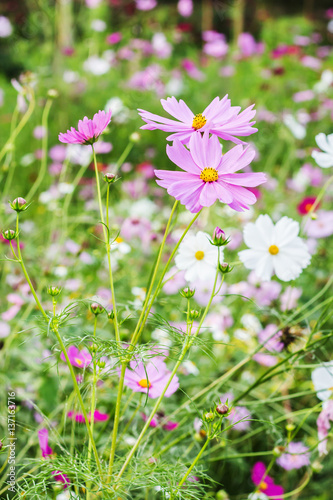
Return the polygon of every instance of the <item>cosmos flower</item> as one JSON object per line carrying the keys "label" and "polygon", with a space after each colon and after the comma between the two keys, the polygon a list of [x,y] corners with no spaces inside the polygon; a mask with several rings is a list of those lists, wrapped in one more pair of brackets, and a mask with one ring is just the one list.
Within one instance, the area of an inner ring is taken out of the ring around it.
{"label": "cosmos flower", "polygon": [[38,435],[39,443],[42,454],[44,458],[53,454],[54,453],[52,449],[48,444],[48,440],[49,434],[48,429],[44,428],[38,431]]}
{"label": "cosmos flower", "polygon": [[319,443],[318,446],[319,455],[322,456],[328,454],[327,447],[327,441],[326,437],[327,437],[331,426],[331,422],[333,422],[333,400],[330,400],[325,403],[325,408],[321,412],[317,420],[318,434]]}
{"label": "cosmos flower", "polygon": [[[72,366],[75,366],[79,368],[85,368],[89,366],[92,360],[92,357],[89,352],[85,349],[84,349],[80,351],[77,347],[72,345],[67,349],[67,353]],[[62,352],[60,357],[63,361],[67,361],[63,353]]]}
{"label": "cosmos flower", "polygon": [[175,140],[172,146],[167,146],[167,154],[171,161],[184,171],[155,170],[155,174],[158,178],[157,183],[162,187],[166,188],[169,194],[179,200],[191,213],[196,213],[204,207],[209,207],[217,200],[227,204],[236,211],[243,211],[256,202],[256,196],[247,187],[253,187],[266,182],[265,174],[252,172],[244,173],[234,173],[249,165],[255,154],[254,150],[248,147],[244,149],[240,144],[222,156],[221,146],[216,136],[209,137],[208,131],[203,134],[193,134],[189,141],[190,151],[185,148],[179,140]]}
{"label": "cosmos flower", "polygon": [[259,331],[258,337],[259,343],[263,345],[268,351],[273,352],[281,352],[285,346],[281,341],[282,332],[277,330],[277,326],[273,324],[268,324],[260,333]]}
{"label": "cosmos flower", "polygon": [[96,142],[111,120],[111,115],[112,113],[110,109],[108,112],[100,111],[94,115],[93,119],[89,119],[86,117],[78,122],[78,131],[73,127],[65,133],[59,133],[59,141],[63,143],[76,144],[87,145],[91,145]]}
{"label": "cosmos flower", "polygon": [[[157,412],[154,416],[149,425],[154,428],[158,426],[165,418],[165,414],[162,412]],[[168,421],[163,424],[163,429],[168,430],[166,431],[171,431],[175,429],[179,426],[179,422]],[[143,413],[141,413],[141,416],[144,421],[147,421],[147,416]]]}
{"label": "cosmos flower", "polygon": [[319,210],[316,214],[316,218],[307,220],[304,230],[308,237],[313,238],[322,238],[327,237],[333,234],[333,211]]}
{"label": "cosmos flower", "polygon": [[316,134],[315,139],[318,146],[322,151],[321,152],[314,150],[312,153],[312,157],[321,168],[328,168],[333,166],[333,134],[327,135],[327,136],[323,133],[321,133],[317,135]]}
{"label": "cosmos flower", "polygon": [[239,252],[239,257],[247,269],[254,269],[256,273],[262,280],[266,281],[270,279],[273,273],[283,281],[289,281],[298,277],[302,271],[310,262],[311,257],[306,245],[298,235],[299,231],[299,223],[287,217],[283,217],[274,225],[271,219],[268,215],[260,215],[255,223],[248,223],[244,229],[244,241],[248,245],[249,249]]}
{"label": "cosmos flower", "polygon": [[302,467],[310,464],[310,452],[308,452],[309,448],[305,446],[302,442],[290,442],[287,446],[284,453],[276,460],[277,464],[286,470],[298,469]]}
{"label": "cosmos flower", "polygon": [[298,205],[297,208],[298,212],[302,215],[305,215],[309,213],[312,208],[312,207],[316,201],[317,198],[313,196],[309,197],[305,197]]}
{"label": "cosmos flower", "polygon": [[[96,409],[94,412],[94,422],[101,422],[106,421],[109,419],[109,415],[105,413],[103,413]],[[67,415],[69,419],[75,419],[76,422],[80,423],[84,423],[85,421],[84,415],[80,413],[77,413],[73,411],[69,411]],[[88,421],[91,422],[91,412],[89,412],[88,417]]]}
{"label": "cosmos flower", "polygon": [[182,143],[187,144],[191,136],[197,132],[208,132],[218,136],[225,140],[230,140],[236,143],[243,143],[234,136],[248,136],[258,131],[252,127],[255,123],[253,119],[255,112],[252,105],[239,114],[240,107],[231,106],[230,100],[227,95],[221,99],[217,97],[207,106],[203,112],[195,115],[185,103],[182,99],[178,101],[175,97],[170,97],[165,100],[161,98],[161,103],[165,111],[177,119],[175,120],[168,119],[141,109],[138,110],[139,114],[146,123],[140,128],[148,130],[154,130],[158,129],[172,134],[167,137],[167,140],[173,141],[178,138]]}
{"label": "cosmos flower", "polygon": [[[171,372],[167,370],[166,365],[161,356],[157,356],[152,360],[145,364],[140,361],[138,362],[134,360],[130,362],[130,369],[126,367],[124,384],[135,392],[139,392],[147,394],[152,399],[158,398],[162,393],[165,388],[170,376]],[[164,395],[165,397],[169,397],[178,390],[179,384],[178,377],[174,376]]]}
{"label": "cosmos flower", "polygon": [[[229,414],[226,418],[230,421],[230,424],[233,424],[233,429],[240,431],[246,431],[250,426],[250,420],[252,416],[248,409],[242,406],[233,406]],[[230,406],[234,398],[234,394],[230,392],[222,395],[220,399],[222,404],[228,402]]]}
{"label": "cosmos flower", "polygon": [[319,399],[323,401],[327,401],[333,394],[333,361],[328,362],[321,363],[323,365],[314,369],[311,375],[313,385]]}
{"label": "cosmos flower", "polygon": [[[216,272],[219,248],[211,244],[209,234],[200,231],[194,235],[191,234],[184,238],[184,239],[180,245],[175,259],[175,263],[177,268],[185,271],[185,279],[193,284],[196,280],[205,281],[214,277]],[[223,258],[223,254],[220,249],[220,258]]]}
{"label": "cosmos flower", "polygon": [[284,493],[284,489],[280,486],[275,484],[273,479],[269,476],[265,475],[266,469],[266,465],[262,462],[257,462],[252,469],[251,476],[252,480],[255,485],[259,487],[259,491],[265,494],[268,498],[272,497],[276,500],[283,500],[282,496]]}

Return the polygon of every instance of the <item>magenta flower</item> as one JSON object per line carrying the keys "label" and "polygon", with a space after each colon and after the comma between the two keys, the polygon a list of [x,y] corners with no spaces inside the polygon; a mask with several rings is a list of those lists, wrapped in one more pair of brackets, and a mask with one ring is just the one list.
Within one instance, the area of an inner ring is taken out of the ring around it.
{"label": "magenta flower", "polygon": [[193,213],[200,211],[204,206],[209,207],[217,200],[227,204],[236,211],[243,211],[256,202],[256,196],[245,187],[254,187],[267,181],[264,173],[234,173],[250,164],[256,152],[249,147],[244,150],[241,145],[234,147],[224,155],[222,155],[220,142],[216,136],[209,137],[208,131],[202,136],[198,134],[193,134],[189,142],[190,152],[185,148],[179,140],[175,140],[172,146],[167,146],[167,154],[171,161],[186,172],[162,170],[155,170],[155,174],[159,179],[156,183],[167,189],[168,193],[177,199]]}
{"label": "magenta flower", "polygon": [[168,119],[138,108],[139,114],[146,123],[140,129],[154,130],[158,129],[172,134],[167,137],[167,140],[174,141],[176,138],[186,145],[189,141],[191,136],[197,132],[203,132],[207,131],[225,140],[229,140],[237,144],[244,143],[234,136],[248,136],[258,131],[251,126],[255,124],[253,120],[255,113],[252,105],[239,114],[240,107],[231,106],[230,100],[227,95],[221,99],[217,97],[207,106],[203,112],[195,115],[185,103],[181,100],[177,101],[175,97],[170,97],[165,100],[161,98],[161,103],[165,111],[177,119],[175,120]]}
{"label": "magenta flower", "polygon": [[290,442],[286,448],[285,452],[281,456],[277,458],[276,462],[282,467],[286,470],[298,469],[302,467],[310,464],[310,455],[309,448],[305,446],[302,442]]}
{"label": "magenta flower", "polygon": [[[92,360],[92,357],[89,352],[85,349],[84,349],[80,351],[79,350],[76,346],[70,346],[67,351],[68,356],[72,366],[75,366],[79,368],[85,368],[89,366]],[[67,361],[63,353],[62,352],[60,357],[63,361]]]}
{"label": "magenta flower", "polygon": [[[158,426],[165,418],[165,416],[163,412],[157,412],[154,416],[149,425],[154,428]],[[163,425],[163,429],[168,430],[166,431],[171,431],[175,429],[179,426],[179,422],[168,421]],[[142,419],[146,422],[148,417],[143,413],[141,413],[141,415]]]}
{"label": "magenta flower", "polygon": [[[94,422],[100,422],[107,421],[109,418],[109,414],[103,413],[98,410],[94,410]],[[81,413],[77,413],[73,411],[69,411],[67,414],[68,418],[72,419],[76,419],[74,420],[79,423],[84,423],[85,421],[84,415]],[[88,421],[91,422],[91,412],[89,412],[88,417]]]}
{"label": "magenta flower", "polygon": [[274,496],[274,500],[283,500],[282,496],[284,493],[284,489],[280,486],[275,484],[273,479],[269,475],[265,476],[266,469],[266,465],[262,462],[257,462],[252,469],[251,476],[252,480],[255,485],[259,487],[259,491],[265,494],[269,498]]}
{"label": "magenta flower", "polygon": [[76,144],[87,145],[91,145],[98,140],[98,138],[102,133],[110,122],[111,118],[112,111],[110,109],[107,113],[104,111],[100,111],[94,115],[93,119],[88,119],[85,115],[84,119],[78,122],[78,131],[73,127],[65,133],[59,133],[59,141],[63,143]]}
{"label": "magenta flower", "polygon": [[[127,368],[125,374],[125,385],[134,391],[148,394],[149,397],[153,399],[158,398],[162,393],[165,388],[170,376],[171,372],[167,370],[166,364],[160,356],[156,356],[152,361],[150,361],[145,365],[141,362],[131,361],[130,364],[131,369]],[[179,388],[179,381],[177,376],[175,375],[165,393],[165,397],[169,397]]]}
{"label": "magenta flower", "polygon": [[38,431],[38,435],[39,443],[42,454],[44,458],[53,454],[53,450],[52,449],[48,444],[48,435],[49,437],[48,429],[44,428]]}
{"label": "magenta flower", "polygon": [[62,473],[61,471],[53,471],[52,474],[54,477],[55,481],[60,482],[64,484],[64,489],[66,489],[70,483],[70,481],[67,475]]}

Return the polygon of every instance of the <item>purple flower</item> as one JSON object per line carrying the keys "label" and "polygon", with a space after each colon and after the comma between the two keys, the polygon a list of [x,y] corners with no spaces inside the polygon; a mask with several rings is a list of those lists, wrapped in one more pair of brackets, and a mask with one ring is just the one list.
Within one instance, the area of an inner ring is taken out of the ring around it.
{"label": "purple flower", "polygon": [[52,474],[54,477],[55,481],[60,482],[64,484],[64,489],[66,489],[70,483],[70,481],[67,475],[62,473],[61,471],[53,471]]}
{"label": "purple flower", "polygon": [[[238,406],[234,406],[229,414],[226,418],[233,424],[233,429],[241,431],[247,430],[250,426],[250,422],[248,420],[252,418],[252,416],[246,407]],[[226,393],[220,397],[221,403],[226,403],[227,400],[230,407],[235,395],[231,393]]]}
{"label": "purple flower", "polygon": [[286,448],[285,452],[281,456],[277,458],[276,462],[282,467],[286,470],[298,469],[302,467],[310,464],[310,452],[308,452],[309,448],[305,446],[302,442],[290,442]]}
{"label": "purple flower", "polygon": [[280,341],[282,334],[282,330],[275,333],[277,329],[277,326],[273,324],[268,324],[265,329],[261,331],[258,335],[259,341],[268,351],[273,352],[280,352],[284,349],[284,344]]}
{"label": "purple flower", "polygon": [[320,238],[327,237],[333,234],[333,211],[327,211],[321,210],[316,213],[317,218],[313,220],[308,220],[305,227],[305,231],[308,237],[313,238]]}
{"label": "purple flower", "polygon": [[93,119],[88,119],[85,115],[84,119],[78,122],[78,131],[73,127],[65,133],[59,133],[59,141],[63,143],[76,144],[86,145],[95,143],[98,138],[105,129],[111,120],[111,115],[112,113],[110,109],[107,113],[104,111],[100,111],[94,115]]}
{"label": "purple flower", "polygon": [[318,447],[319,455],[322,456],[328,454],[327,447],[327,437],[331,426],[331,422],[333,422],[333,400],[329,400],[324,403],[325,407],[324,408],[319,415],[318,420],[317,418],[318,436],[319,441]]}
{"label": "purple flower", "polygon": [[[166,365],[161,356],[157,356],[151,361],[149,361],[145,366],[143,362],[134,360],[130,362],[130,368],[132,369],[126,368],[124,384],[135,392],[141,392],[146,394],[153,399],[158,398],[162,393],[165,388],[170,376],[171,372],[167,370]],[[179,381],[177,376],[174,376],[165,393],[165,397],[170,397],[175,392],[176,392],[179,386]]]}
{"label": "purple flower", "polygon": [[261,43],[257,43],[253,37],[250,33],[241,33],[238,38],[237,42],[242,56],[245,57],[250,57],[256,54],[262,54],[264,47],[265,46]]}
{"label": "purple flower", "polygon": [[190,152],[176,139],[172,146],[167,145],[167,154],[171,161],[184,171],[155,170],[155,174],[158,178],[157,184],[167,189],[169,194],[179,200],[191,213],[196,213],[204,207],[209,207],[217,200],[229,205],[233,210],[242,211],[256,202],[257,198],[247,187],[253,187],[266,182],[265,174],[252,172],[244,173],[234,173],[250,164],[254,156],[255,152],[249,147],[245,149],[240,145],[233,148],[222,156],[221,146],[216,136],[209,137],[209,133],[207,129],[203,136],[199,134],[192,134],[189,144]]}
{"label": "purple flower", "polygon": [[193,9],[193,1],[191,0],[179,0],[177,6],[178,11],[181,16],[185,17],[189,17],[192,15]]}
{"label": "purple flower", "polygon": [[265,494],[269,498],[274,496],[274,500],[283,500],[284,489],[280,485],[275,485],[274,481],[269,475],[265,475],[266,469],[266,465],[262,462],[257,462],[252,469],[251,476],[252,480],[255,485],[259,487],[259,491]]}
{"label": "purple flower", "polygon": [[[154,428],[158,426],[165,418],[165,416],[163,412],[157,412],[154,416],[149,425]],[[179,426],[179,422],[168,421],[163,425],[163,429],[168,430],[166,431],[171,431],[175,429]],[[147,421],[147,416],[143,413],[141,413],[141,417],[142,417],[144,421]]]}
{"label": "purple flower", "polygon": [[[80,351],[79,350],[76,346],[70,346],[67,351],[67,352],[71,365],[80,368],[85,368],[89,366],[92,360],[92,357],[89,352],[85,349],[84,349]],[[60,357],[63,361],[67,361],[63,353],[62,352]]]}
{"label": "purple flower", "polygon": [[42,452],[42,455],[44,458],[53,454],[53,450],[52,449],[48,444],[48,435],[49,437],[48,429],[44,428],[38,431],[38,433],[39,445]]}
{"label": "purple flower", "polygon": [[181,100],[177,101],[176,97],[170,97],[165,100],[161,99],[162,108],[177,120],[173,120],[159,116],[139,108],[139,114],[146,123],[140,128],[148,130],[154,130],[158,129],[171,133],[166,140],[173,141],[178,138],[182,143],[187,144],[194,133],[206,131],[210,133],[218,136],[225,140],[230,140],[235,143],[243,143],[234,136],[249,136],[258,130],[252,127],[255,123],[253,119],[255,112],[252,105],[239,114],[240,108],[231,106],[231,102],[227,95],[221,99],[217,97],[208,105],[202,113],[195,115],[185,103]]}

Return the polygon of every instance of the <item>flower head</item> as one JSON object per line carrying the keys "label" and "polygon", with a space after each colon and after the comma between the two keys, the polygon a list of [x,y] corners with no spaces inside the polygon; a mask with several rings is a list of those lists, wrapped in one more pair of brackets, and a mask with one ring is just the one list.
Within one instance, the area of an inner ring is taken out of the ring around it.
{"label": "flower head", "polygon": [[276,462],[282,467],[286,470],[298,469],[302,467],[310,464],[310,453],[308,452],[309,448],[305,446],[302,442],[290,442],[286,448],[285,452],[281,456],[277,458]]}
{"label": "flower head", "polygon": [[193,134],[189,142],[190,152],[185,148],[179,140],[175,140],[172,146],[167,146],[167,154],[171,161],[185,172],[162,170],[154,170],[158,179],[157,184],[167,189],[168,193],[177,199],[193,213],[197,213],[204,207],[209,207],[217,200],[227,204],[236,211],[243,211],[256,202],[256,196],[246,187],[253,187],[265,182],[267,177],[262,173],[234,173],[250,164],[255,154],[254,150],[250,148],[243,149],[241,145],[236,146],[222,156],[221,146],[216,136],[209,137],[208,131],[203,134]]}
{"label": "flower head", "polygon": [[310,197],[306,197],[298,204],[297,208],[298,212],[302,215],[306,215],[307,214],[311,211],[313,206],[316,201],[317,198],[312,196]]}
{"label": "flower head", "polygon": [[333,211],[319,210],[316,214],[316,218],[312,220],[312,219],[307,220],[304,230],[308,237],[313,238],[322,238],[330,236],[333,234]]}
{"label": "flower head", "polygon": [[92,144],[97,141],[99,137],[105,129],[111,120],[111,115],[112,113],[110,109],[108,112],[100,111],[94,115],[93,119],[88,119],[85,115],[84,119],[78,122],[78,131],[73,127],[65,133],[59,133],[59,141],[63,143],[76,144],[87,145]]}
{"label": "flower head", "polygon": [[257,486],[259,486],[259,491],[265,494],[269,499],[271,495],[276,500],[281,500],[284,493],[284,489],[280,486],[275,484],[273,478],[265,474],[266,470],[266,465],[262,462],[257,462],[252,469],[251,476],[253,483]]}
{"label": "flower head", "polygon": [[321,412],[317,420],[318,433],[318,437],[319,441],[318,448],[319,454],[320,456],[328,454],[327,447],[327,441],[326,437],[327,437],[331,426],[331,422],[333,422],[333,400],[330,400],[325,403],[325,407]]}
{"label": "flower head", "polygon": [[298,235],[299,231],[299,223],[287,217],[282,217],[275,226],[268,215],[260,215],[255,223],[249,223],[245,226],[244,233],[244,240],[249,248],[238,253],[240,259],[248,269],[254,269],[258,277],[265,281],[270,279],[273,273],[283,281],[289,281],[298,277],[302,271],[310,262],[311,257],[306,245]]}
{"label": "flower head", "polygon": [[333,361],[322,363],[322,366],[315,368],[311,374],[312,382],[314,386],[318,398],[323,401],[327,401],[333,394]]}
{"label": "flower head", "polygon": [[167,137],[167,140],[174,141],[176,138],[185,144],[189,142],[191,136],[197,132],[203,132],[207,131],[224,139],[237,143],[243,143],[234,136],[249,136],[258,130],[251,127],[256,123],[252,120],[255,114],[253,110],[253,105],[247,108],[239,114],[240,108],[231,105],[227,95],[221,99],[217,97],[206,107],[202,113],[194,114],[182,99],[178,101],[175,97],[170,97],[165,100],[161,99],[161,103],[165,111],[177,119],[175,120],[165,118],[141,109],[138,110],[140,115],[146,123],[141,129],[154,130],[158,129],[172,134]]}
{"label": "flower head", "polygon": [[44,458],[53,454],[53,449],[49,446],[48,441],[48,435],[49,437],[48,429],[44,428],[38,431],[38,435],[39,443],[42,454]]}
{"label": "flower head", "polygon": [[[214,278],[216,272],[217,262],[219,251],[218,247],[211,245],[208,234],[200,231],[196,234],[187,236],[180,245],[175,259],[176,267],[181,270],[185,270],[185,279],[193,284],[196,280],[203,281]],[[220,249],[220,255],[223,259],[223,255]]]}
{"label": "flower head", "polygon": [[[84,349],[80,351],[77,347],[72,345],[68,348],[67,353],[72,366],[75,366],[79,368],[85,368],[89,366],[92,360],[92,357],[89,352],[85,349]],[[67,361],[63,353],[62,352],[60,357],[63,361]]]}
{"label": "flower head", "polygon": [[312,153],[312,157],[320,167],[324,168],[328,168],[333,166],[333,134],[327,135],[327,136],[323,133],[319,133],[315,138],[316,142],[318,146],[322,151],[321,152],[314,150]]}
{"label": "flower head", "polygon": [[[136,392],[140,392],[148,394],[149,397],[153,399],[158,398],[164,390],[169,379],[171,372],[167,370],[166,365],[161,356],[157,356],[146,364],[140,361],[138,362],[134,360],[130,362],[130,369],[126,368],[125,375],[124,384]],[[170,397],[179,387],[178,377],[174,376],[165,393],[165,397]]]}

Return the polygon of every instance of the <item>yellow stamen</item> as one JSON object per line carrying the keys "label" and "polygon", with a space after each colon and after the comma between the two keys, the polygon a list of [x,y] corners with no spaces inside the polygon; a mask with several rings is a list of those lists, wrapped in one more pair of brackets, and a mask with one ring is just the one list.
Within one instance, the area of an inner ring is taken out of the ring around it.
{"label": "yellow stamen", "polygon": [[147,388],[149,385],[149,389],[151,387],[151,383],[148,381],[146,380],[148,379],[142,379],[137,383],[143,388]]}
{"label": "yellow stamen", "polygon": [[204,181],[205,182],[214,182],[218,180],[218,174],[217,170],[211,167],[209,167],[203,169],[200,175],[200,179]]}
{"label": "yellow stamen", "polygon": [[309,203],[305,205],[305,211],[308,212],[310,211],[313,205],[312,203]]}
{"label": "yellow stamen", "polygon": [[200,129],[206,124],[207,120],[201,113],[196,115],[195,116],[192,123],[192,127],[196,130]]}
{"label": "yellow stamen", "polygon": [[267,483],[265,483],[264,481],[259,484],[259,489],[263,491],[264,491],[266,490],[268,486]]}
{"label": "yellow stamen", "polygon": [[115,241],[118,243],[120,243],[124,241],[123,238],[118,236]]}
{"label": "yellow stamen", "polygon": [[75,361],[78,365],[82,365],[83,364],[82,360],[78,359],[80,358],[75,358]]}
{"label": "yellow stamen", "polygon": [[195,258],[198,260],[202,260],[204,257],[204,252],[202,251],[197,251],[195,254]]}
{"label": "yellow stamen", "polygon": [[271,245],[268,250],[271,255],[275,255],[279,253],[279,248],[275,245]]}

